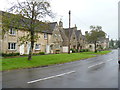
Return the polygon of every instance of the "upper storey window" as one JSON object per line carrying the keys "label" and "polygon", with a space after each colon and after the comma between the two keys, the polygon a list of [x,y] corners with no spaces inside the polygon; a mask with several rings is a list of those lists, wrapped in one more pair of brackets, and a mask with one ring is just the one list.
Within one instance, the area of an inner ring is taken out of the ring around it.
{"label": "upper storey window", "polygon": [[44,33],[44,39],[45,39],[49,38],[47,37],[47,33]]}
{"label": "upper storey window", "polygon": [[12,28],[9,29],[9,34],[12,35],[16,35],[16,30]]}

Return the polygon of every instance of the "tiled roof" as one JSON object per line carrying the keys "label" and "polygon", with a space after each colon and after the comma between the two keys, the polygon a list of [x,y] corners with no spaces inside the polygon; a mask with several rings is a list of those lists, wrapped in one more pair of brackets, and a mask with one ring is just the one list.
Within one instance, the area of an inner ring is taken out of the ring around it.
{"label": "tiled roof", "polygon": [[65,34],[65,32],[62,28],[60,31],[63,41],[63,46],[69,45],[68,44],[68,38]]}
{"label": "tiled roof", "polygon": [[70,31],[69,28],[64,28],[65,33],[68,38],[69,36],[69,31],[70,33],[70,38],[72,35],[74,29],[75,31],[75,27],[71,28],[70,27]]}
{"label": "tiled roof", "polygon": [[[36,21],[37,23],[36,24],[35,31],[39,32],[48,33],[52,34],[52,32],[54,29],[57,23],[58,22],[46,23],[38,20]],[[9,26],[19,29],[26,30],[28,26],[29,27],[30,27],[29,24],[30,26],[29,22],[30,24],[30,19],[23,17],[21,19],[20,17],[18,21],[17,19],[16,25],[17,24],[19,25],[13,26],[12,23],[11,25],[12,21]],[[0,11],[0,13],[3,13],[1,14],[7,18],[9,18],[13,15],[14,15],[16,14],[9,13],[2,11]],[[28,25],[27,27],[25,26]],[[13,22],[14,22],[14,21],[13,20]]]}
{"label": "tiled roof", "polygon": [[76,35],[77,39],[78,41],[81,34],[82,36],[81,30],[75,30]]}
{"label": "tiled roof", "polygon": [[48,23],[48,28],[47,28],[41,31],[44,33],[51,33],[52,35],[52,33],[55,28],[57,24],[57,22],[51,22],[53,23]]}

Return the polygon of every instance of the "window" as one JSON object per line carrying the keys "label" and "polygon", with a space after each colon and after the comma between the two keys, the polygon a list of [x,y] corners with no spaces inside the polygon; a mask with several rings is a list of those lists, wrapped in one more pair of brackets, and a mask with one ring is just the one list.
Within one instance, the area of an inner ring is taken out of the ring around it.
{"label": "window", "polygon": [[54,34],[55,37],[57,37],[57,34]]}
{"label": "window", "polygon": [[40,44],[35,44],[35,50],[40,50]]}
{"label": "window", "polygon": [[16,43],[8,43],[8,49],[11,50],[15,50],[16,48]]}
{"label": "window", "polygon": [[9,30],[10,35],[16,35],[16,31],[12,28],[10,29]]}
{"label": "window", "polygon": [[96,46],[99,47],[99,45]]}
{"label": "window", "polygon": [[72,38],[75,39],[75,37]]}
{"label": "window", "polygon": [[92,48],[92,45],[89,45],[89,48]]}
{"label": "window", "polygon": [[44,33],[44,39],[47,39],[47,33]]}

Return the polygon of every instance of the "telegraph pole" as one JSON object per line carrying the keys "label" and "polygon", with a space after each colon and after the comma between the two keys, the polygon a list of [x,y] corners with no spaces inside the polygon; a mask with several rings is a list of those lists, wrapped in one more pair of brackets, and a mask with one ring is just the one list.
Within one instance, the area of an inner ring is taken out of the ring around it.
{"label": "telegraph pole", "polygon": [[109,43],[110,39],[110,36],[108,34],[108,40],[109,38],[108,44],[108,48],[110,48],[110,41]]}
{"label": "telegraph pole", "polygon": [[68,54],[70,54],[70,30],[71,18],[71,11],[69,9],[69,27],[68,31],[69,29],[68,33],[69,31],[68,36]]}

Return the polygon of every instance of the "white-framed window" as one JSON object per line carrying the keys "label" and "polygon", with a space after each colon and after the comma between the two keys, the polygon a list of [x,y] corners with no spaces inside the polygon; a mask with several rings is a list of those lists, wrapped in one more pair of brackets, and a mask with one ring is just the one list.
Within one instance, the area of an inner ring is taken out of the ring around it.
{"label": "white-framed window", "polygon": [[8,49],[11,50],[16,50],[16,43],[9,42],[8,45]]}
{"label": "white-framed window", "polygon": [[40,44],[35,44],[35,50],[40,50]]}
{"label": "white-framed window", "polygon": [[47,37],[47,33],[44,33],[44,39],[45,39],[49,38]]}
{"label": "white-framed window", "polygon": [[12,35],[16,35],[16,30],[14,28],[10,28],[9,30],[9,34]]}
{"label": "white-framed window", "polygon": [[57,37],[57,34],[54,34],[55,37]]}

